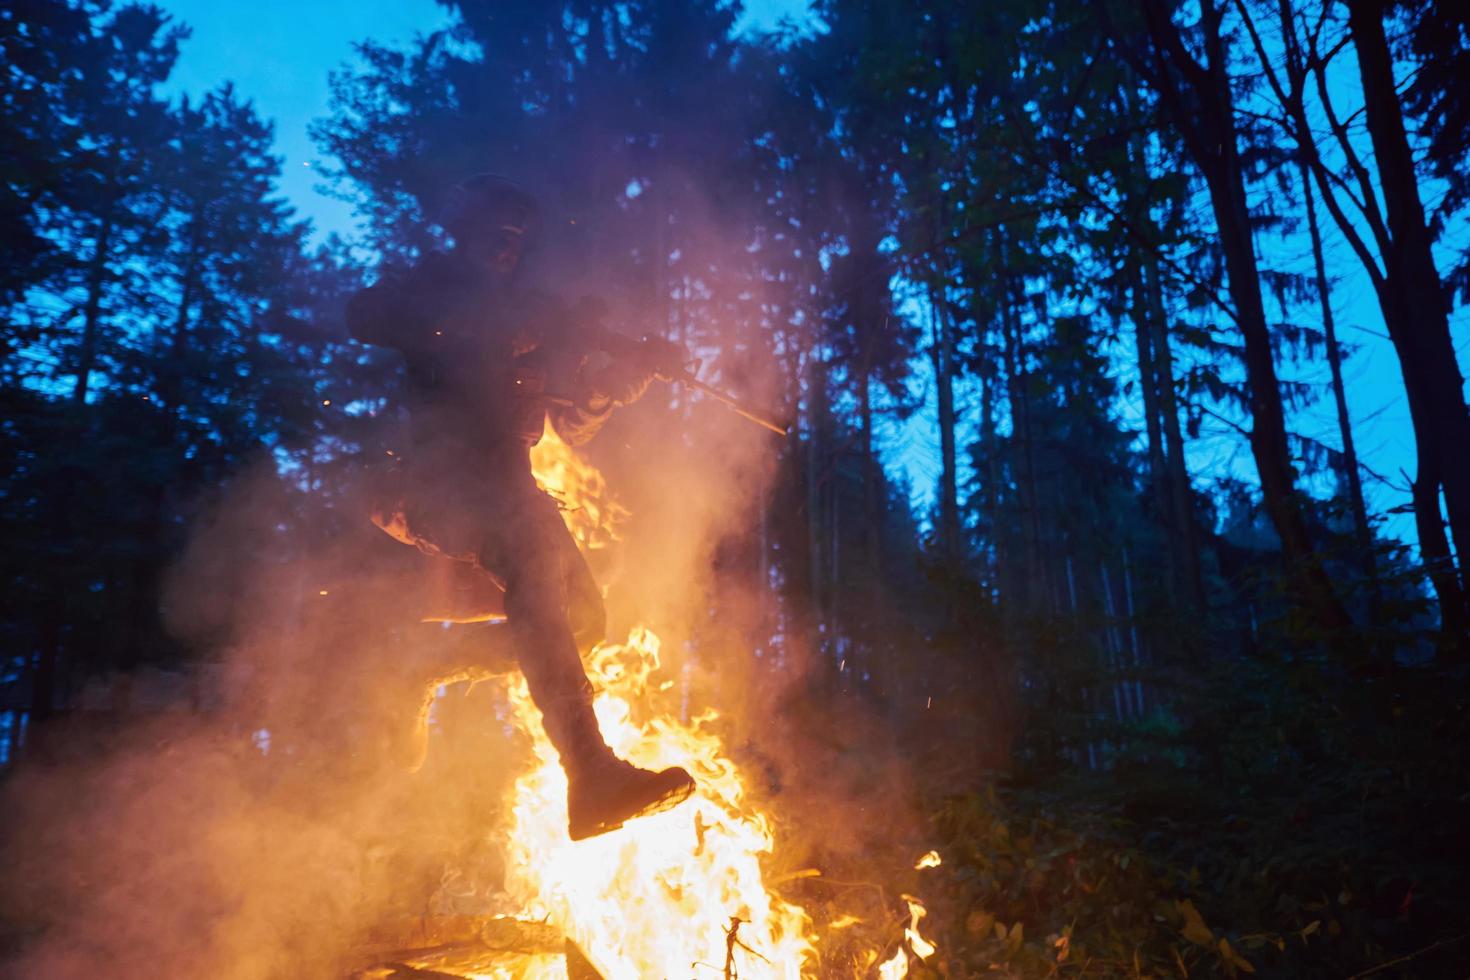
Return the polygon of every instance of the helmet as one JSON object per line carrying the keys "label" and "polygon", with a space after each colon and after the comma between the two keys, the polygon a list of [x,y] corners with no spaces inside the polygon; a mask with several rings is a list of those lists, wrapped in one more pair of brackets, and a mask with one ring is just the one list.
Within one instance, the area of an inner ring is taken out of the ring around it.
{"label": "helmet", "polygon": [[521,186],[506,178],[495,174],[483,173],[465,179],[452,188],[440,224],[458,240],[480,233],[513,230],[524,239],[532,238],[538,222],[539,209],[535,198]]}

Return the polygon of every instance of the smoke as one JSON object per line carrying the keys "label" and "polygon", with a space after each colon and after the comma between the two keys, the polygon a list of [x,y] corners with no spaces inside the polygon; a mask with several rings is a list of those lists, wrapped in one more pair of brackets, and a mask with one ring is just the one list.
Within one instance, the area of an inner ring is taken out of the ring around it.
{"label": "smoke", "polygon": [[171,623],[184,638],[217,644],[191,680],[193,699],[160,712],[79,712],[68,724],[40,732],[31,757],[4,786],[6,921],[20,928],[20,955],[8,966],[12,976],[47,978],[193,976],[236,978],[339,975],[353,948],[422,914],[447,866],[475,866],[474,851],[508,774],[505,734],[457,724],[420,773],[407,774],[394,762],[392,734],[407,725],[409,660],[432,637],[410,612],[425,593],[423,559],[368,529],[310,528],[303,515],[332,521],[358,506],[344,497],[341,512],[313,504],[278,474],[265,470],[235,482],[201,522],[165,596]]}
{"label": "smoke", "polygon": [[[206,654],[192,682],[205,709],[106,718],[54,734],[4,788],[6,918],[23,929],[11,975],[52,978],[206,976],[230,979],[343,975],[363,950],[424,941],[426,923],[444,923],[495,893],[498,856],[490,842],[505,791],[525,757],[524,738],[507,725],[493,685],[456,684],[438,701],[428,761],[415,773],[401,767],[421,663],[496,647],[495,626],[442,628],[419,621],[454,569],[384,536],[366,521],[367,500],[341,472],[286,472],[265,463],[223,490],[200,519],[163,599],[173,631]],[[906,767],[880,717],[858,703],[810,698],[803,623],[781,604],[765,553],[763,520],[782,457],[779,438],[690,393],[661,388],[611,422],[588,451],[632,514],[622,544],[592,558],[606,595],[612,639],[643,621],[663,636],[673,697],[686,715],[714,707],[741,765],[751,767],[780,824],[775,873],[859,859],[915,835]],[[689,286],[690,310],[702,305],[697,350],[725,352],[720,379],[753,401],[771,403],[784,385],[748,324],[722,314],[720,289]],[[626,291],[613,293],[610,319],[628,333],[682,333],[670,316]],[[715,267],[742,262],[740,243],[725,241],[714,221],[686,241]],[[600,285],[584,277],[569,292]]]}

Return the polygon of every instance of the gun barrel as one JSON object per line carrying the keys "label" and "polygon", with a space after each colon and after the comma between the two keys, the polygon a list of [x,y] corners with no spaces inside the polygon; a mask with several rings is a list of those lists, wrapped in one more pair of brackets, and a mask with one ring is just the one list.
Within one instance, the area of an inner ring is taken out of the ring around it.
{"label": "gun barrel", "polygon": [[691,372],[685,371],[673,376],[675,380],[722,403],[739,415],[778,435],[785,437],[789,435],[787,427],[781,425],[734,397],[699,380]]}

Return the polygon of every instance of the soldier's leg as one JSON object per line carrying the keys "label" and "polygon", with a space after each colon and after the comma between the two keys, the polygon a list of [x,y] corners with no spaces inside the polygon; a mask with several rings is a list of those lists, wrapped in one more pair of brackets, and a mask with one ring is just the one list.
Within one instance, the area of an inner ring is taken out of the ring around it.
{"label": "soldier's leg", "polygon": [[566,590],[566,602],[568,617],[580,654],[585,657],[593,648],[606,640],[607,619],[602,593],[588,564],[572,536],[564,531],[557,537],[561,568]]}
{"label": "soldier's leg", "polygon": [[[547,732],[567,768],[612,754],[601,738],[591,707],[591,686],[586,677],[569,614],[573,587],[587,588],[586,582],[574,583],[576,572],[571,555],[582,561],[551,499],[537,493],[518,502],[512,519],[489,533],[481,554],[482,565],[505,583],[505,610],[517,644],[518,661]],[[594,621],[583,628],[589,632],[601,632],[600,623]]]}
{"label": "soldier's leg", "polygon": [[617,758],[604,741],[594,713],[592,689],[583,668],[567,610],[574,590],[580,590],[582,603],[591,606],[587,588],[592,588],[599,614],[593,624],[600,631],[600,598],[589,573],[549,497],[526,501],[521,518],[486,542],[485,557],[495,564],[506,585],[506,612],[518,641],[521,668],[532,697],[543,716],[543,725],[567,774],[569,834],[575,841],[614,829],[629,819],[673,806],[689,796],[695,785],[686,771],[677,768],[654,772],[638,769]]}

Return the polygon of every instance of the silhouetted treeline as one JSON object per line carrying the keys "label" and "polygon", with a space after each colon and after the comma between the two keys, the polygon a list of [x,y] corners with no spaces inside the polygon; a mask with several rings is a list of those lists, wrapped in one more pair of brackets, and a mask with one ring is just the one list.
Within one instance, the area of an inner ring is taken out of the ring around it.
{"label": "silhouetted treeline", "polygon": [[[604,298],[621,328],[687,343],[716,381],[783,410],[795,423],[757,513],[720,548],[721,568],[764,593],[763,632],[744,639],[776,671],[805,651],[804,699],[869,704],[947,802],[934,806],[961,859],[949,929],[984,962],[1040,963],[1039,939],[1092,906],[1057,870],[1049,906],[984,856],[1014,845],[976,793],[994,769],[1038,839],[1076,822],[1076,854],[1122,833],[1171,883],[1221,920],[1235,947],[1195,942],[1193,964],[1234,974],[1240,948],[1262,973],[1344,975],[1449,939],[1464,917],[1465,775],[1453,752],[1465,733],[1470,515],[1470,415],[1450,323],[1469,300],[1470,19],[1453,4],[1260,0],[1001,0],[991,4],[824,0],[786,34],[734,36],[734,8],[675,0],[522,4],[457,0],[455,26],[396,49],[368,41],[333,78],[333,113],[314,128],[336,188],[357,203],[364,225],[356,256],[403,262],[443,243],[436,220],[455,181],[488,170],[526,181],[546,208],[538,276],[552,289]],[[24,755],[23,731],[69,709],[88,680],[208,655],[165,628],[164,581],[201,506],[248,466],[278,479],[299,521],[265,535],[303,543],[337,521],[334,475],[364,450],[364,416],[391,395],[392,362],[348,342],[337,321],[344,296],[370,272],[338,241],[316,251],[279,194],[270,126],[230,87],[171,104],[157,94],[187,33],[151,7],[33,0],[0,17],[4,163],[0,208],[3,440],[4,757]],[[1413,546],[1384,536],[1355,441],[1329,252],[1362,266],[1402,372],[1418,465],[1396,507],[1414,514]],[[1151,921],[1091,942],[1119,976],[1175,968]],[[919,503],[895,475],[914,431],[934,433],[938,475]],[[966,931],[965,907],[1012,902],[1033,946]],[[1293,428],[1307,405],[1332,405],[1337,438],[1318,442]],[[1397,969],[1429,976],[1470,954],[1449,942]],[[1324,361],[1328,385],[1295,381]]]}

